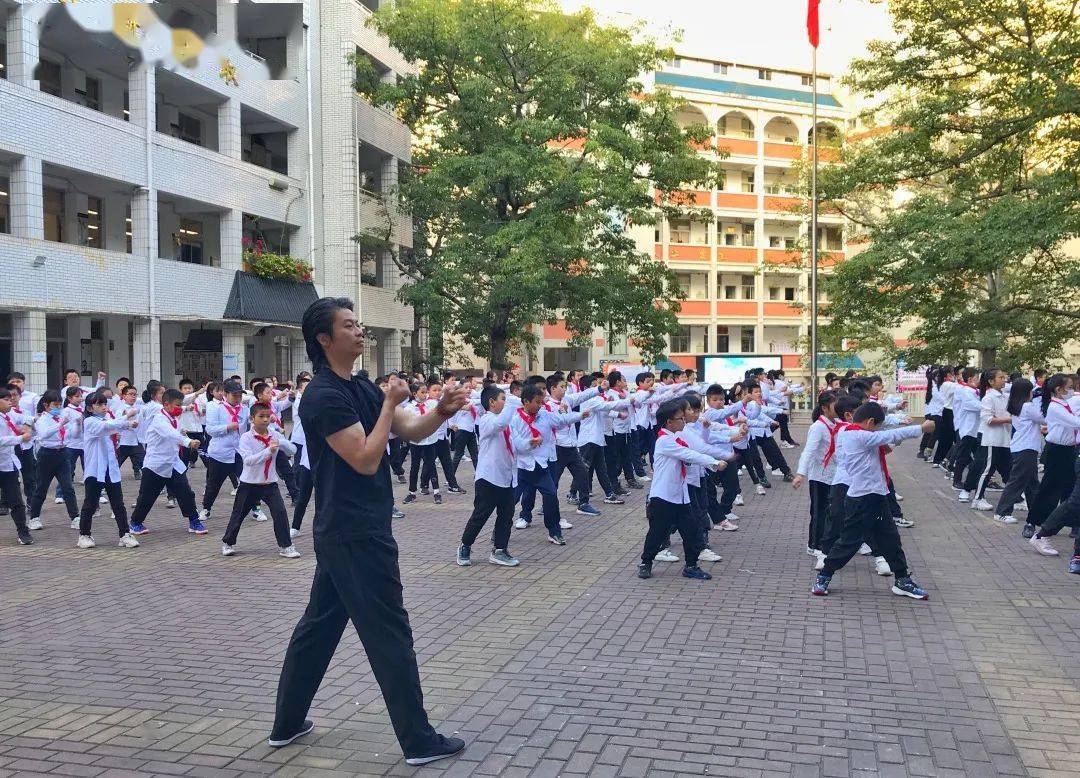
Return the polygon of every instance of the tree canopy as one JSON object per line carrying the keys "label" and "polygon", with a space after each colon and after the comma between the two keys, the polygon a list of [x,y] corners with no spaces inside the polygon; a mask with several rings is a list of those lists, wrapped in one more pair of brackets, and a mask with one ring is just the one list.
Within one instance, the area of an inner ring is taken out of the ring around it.
{"label": "tree canopy", "polygon": [[963,361],[976,350],[984,366],[1042,365],[1060,358],[1063,344],[1076,337],[1080,316],[1080,251],[1073,240],[1080,234],[1080,21],[1077,0],[891,0],[896,39],[871,44],[868,57],[853,63],[850,87],[873,104],[862,119],[873,130],[847,144],[841,164],[821,171],[821,197],[836,201],[868,246],[840,266],[826,284],[831,322],[823,331],[828,339],[853,338],[862,344],[892,346],[891,329],[911,326],[910,342],[898,352],[911,364]]}
{"label": "tree canopy", "polygon": [[719,165],[696,152],[692,145],[710,137],[707,126],[681,128],[677,120],[680,102],[664,91],[646,93],[641,78],[671,54],[633,31],[600,25],[589,10],[567,15],[549,0],[403,0],[378,10],[371,23],[419,70],[392,83],[381,82],[368,61],[357,59],[357,90],[366,98],[395,112],[415,134],[413,166],[398,184],[400,203],[424,228],[426,243],[402,265],[407,279],[402,295],[412,305],[437,310],[442,323],[496,367],[506,367],[508,351],[536,343],[538,322],[565,319],[574,346],[590,343],[594,326],[625,333],[647,357],[660,355],[675,324],[680,293],[668,268],[638,249],[624,227],[655,222],[660,214],[685,211],[676,194],[686,187],[710,187],[719,179]]}

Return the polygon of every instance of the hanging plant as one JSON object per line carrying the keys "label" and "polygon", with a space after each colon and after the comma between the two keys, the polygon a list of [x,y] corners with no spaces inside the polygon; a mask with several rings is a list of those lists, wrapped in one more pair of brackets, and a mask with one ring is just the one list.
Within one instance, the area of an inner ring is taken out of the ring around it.
{"label": "hanging plant", "polygon": [[283,279],[306,283],[312,281],[312,268],[310,264],[303,260],[287,254],[268,251],[262,239],[250,240],[244,237],[243,244],[243,257],[245,271],[260,277],[270,279]]}

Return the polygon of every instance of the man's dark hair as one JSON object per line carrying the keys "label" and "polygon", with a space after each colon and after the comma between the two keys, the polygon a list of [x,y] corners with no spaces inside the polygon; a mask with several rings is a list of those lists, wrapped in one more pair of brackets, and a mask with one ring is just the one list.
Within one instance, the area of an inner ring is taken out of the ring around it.
{"label": "man's dark hair", "polygon": [[581,390],[583,391],[590,388],[593,384],[594,380],[592,376],[587,374],[583,374],[578,380],[578,384]]}
{"label": "man's dark hair", "polygon": [[523,383],[519,380],[512,380],[509,384],[508,390],[512,391],[519,388],[519,390],[523,387]]}
{"label": "man's dark hair", "polygon": [[671,377],[672,373],[670,369],[665,369],[660,370],[660,380],[662,381],[667,378]]}
{"label": "man's dark hair", "polygon": [[261,411],[265,411],[269,413],[273,414],[273,411],[268,403],[256,402],[251,405],[250,410],[250,416],[254,416],[256,412]]}
{"label": "man's dark hair", "polygon": [[699,410],[702,408],[701,396],[695,392],[688,392],[681,397],[683,398],[690,409]]}
{"label": "man's dark hair", "polygon": [[552,389],[565,380],[560,374],[556,373],[548,377],[545,382],[547,390],[550,392]]}
{"label": "man's dark hair", "polygon": [[326,356],[323,348],[317,340],[318,334],[326,334],[333,338],[332,329],[336,312],[343,309],[353,311],[355,306],[350,299],[343,297],[323,297],[311,304],[303,314],[301,326],[307,354],[315,370],[327,364]]}
{"label": "man's dark hair", "polygon": [[253,395],[257,398],[266,390],[270,388],[268,383],[263,382],[261,383],[255,384],[252,390]]}
{"label": "man's dark hair", "polygon": [[529,382],[523,387],[520,398],[523,404],[529,402],[538,397],[543,398],[544,392],[540,385],[533,382]]}
{"label": "man's dark hair", "polygon": [[184,395],[177,389],[170,388],[165,390],[161,398],[162,404],[171,403],[178,403],[183,401]]}
{"label": "man's dark hair", "polygon": [[183,377],[178,383],[178,387],[181,387],[185,385],[190,385],[194,388],[194,382],[191,378]]}
{"label": "man's dark hair", "polygon": [[14,371],[9,373],[7,377],[7,381],[10,382],[14,380],[20,380],[25,381],[26,379],[24,374],[18,371]]}
{"label": "man's dark hair", "polygon": [[856,409],[853,415],[853,422],[858,423],[863,421],[873,419],[877,425],[883,424],[885,417],[885,412],[881,405],[875,402],[867,402]]}
{"label": "man's dark hair", "polygon": [[656,413],[657,423],[659,427],[665,427],[668,421],[676,414],[684,411],[686,404],[685,400],[679,398],[675,398],[664,402],[659,406]]}
{"label": "man's dark hair", "polygon": [[500,395],[504,394],[503,390],[499,388],[494,384],[489,384],[481,391],[480,402],[485,411],[489,409],[491,402],[496,401]]}
{"label": "man's dark hair", "polygon": [[67,376],[71,374],[80,375],[79,371],[73,368],[69,368],[65,369],[64,374],[64,378],[66,381]]}

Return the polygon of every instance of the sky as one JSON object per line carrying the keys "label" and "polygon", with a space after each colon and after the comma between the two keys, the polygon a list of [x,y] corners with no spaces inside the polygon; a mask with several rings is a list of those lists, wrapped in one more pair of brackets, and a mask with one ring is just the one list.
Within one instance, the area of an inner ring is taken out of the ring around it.
{"label": "sky", "polygon": [[[615,23],[640,19],[646,22],[649,34],[662,42],[671,43],[672,31],[682,30],[682,42],[674,45],[682,54],[766,65],[781,69],[810,70],[811,52],[806,33],[806,0],[559,0],[563,7],[574,10],[586,5],[596,10],[601,17]],[[867,40],[892,37],[887,4],[868,0],[821,0],[820,11],[821,42],[818,51],[819,71],[838,75],[844,74],[851,59],[862,54]]]}

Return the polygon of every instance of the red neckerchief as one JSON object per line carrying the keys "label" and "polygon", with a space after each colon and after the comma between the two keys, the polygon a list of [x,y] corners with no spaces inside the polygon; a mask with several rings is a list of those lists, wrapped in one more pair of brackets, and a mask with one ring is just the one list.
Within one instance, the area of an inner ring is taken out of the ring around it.
{"label": "red neckerchief", "polygon": [[20,436],[23,434],[10,419],[8,414],[6,413],[1,415],[9,428],[16,436]]}
{"label": "red neckerchief", "polygon": [[[109,436],[113,443],[114,451],[118,450],[119,433],[114,433]],[[107,417],[111,419],[116,419],[114,414],[111,410],[107,409],[106,410]]]}
{"label": "red neckerchief", "polygon": [[[662,428],[657,435],[661,437],[667,435],[674,437],[676,444],[683,447],[689,448],[689,445],[684,440]],[[687,468],[686,463],[680,460],[680,477],[685,480],[687,473]]]}
{"label": "red neckerchief", "polygon": [[832,458],[835,453],[835,449],[836,437],[840,431],[849,430],[858,430],[862,429],[858,424],[848,423],[838,420],[830,435],[830,445],[822,463],[822,467],[827,467]]}
{"label": "red neckerchief", "polygon": [[533,439],[542,439],[542,433],[532,424],[536,421],[536,416],[529,416],[522,407],[517,409],[518,414],[527,426]]}
{"label": "red neckerchief", "polygon": [[[162,407],[160,412],[166,417],[170,424],[174,429],[178,429],[178,424],[177,417],[175,417]],[[178,446],[178,450],[182,458],[184,451],[184,446]],[[230,408],[227,403],[222,403],[226,408]]]}
{"label": "red neckerchief", "polygon": [[[237,423],[239,432],[240,416],[243,405],[233,406],[228,403],[229,402],[223,400],[222,405],[226,410],[230,417],[232,423]],[[174,422],[173,427],[177,426]]]}
{"label": "red neckerchief", "polygon": [[[253,433],[253,437],[257,440],[263,443],[266,448],[269,449],[271,441],[273,440],[273,436],[263,436]],[[268,457],[264,463],[263,472],[264,480],[268,480],[269,473],[274,457]]]}
{"label": "red neckerchief", "polygon": [[477,418],[477,414],[475,406],[470,403],[467,407],[470,413],[475,424]]}
{"label": "red neckerchief", "polygon": [[426,413],[425,402],[417,403],[418,412],[420,416],[424,416]]}
{"label": "red neckerchief", "polygon": [[514,450],[511,441],[511,436],[510,432],[509,427],[503,428],[503,435],[505,444],[508,451],[512,459],[515,457]]}
{"label": "red neckerchief", "polygon": [[59,428],[58,433],[60,442],[63,447],[66,435],[66,429],[62,414],[56,417],[52,417],[57,422]]}
{"label": "red neckerchief", "polygon": [[609,387],[611,391],[615,393],[621,399],[625,399],[626,395],[625,391],[614,387]]}

